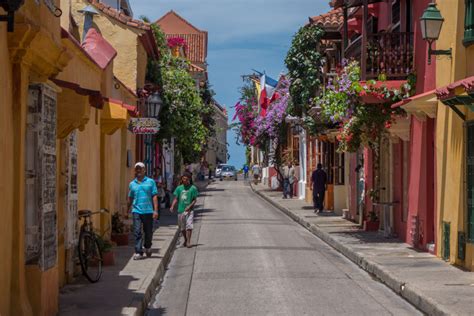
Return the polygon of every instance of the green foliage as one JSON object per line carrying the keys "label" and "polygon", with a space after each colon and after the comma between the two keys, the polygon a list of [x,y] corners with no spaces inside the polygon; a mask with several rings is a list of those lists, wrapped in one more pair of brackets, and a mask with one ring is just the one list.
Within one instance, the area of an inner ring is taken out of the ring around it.
{"label": "green foliage", "polygon": [[301,115],[305,110],[310,108],[312,100],[319,94],[321,82],[321,68],[323,64],[323,56],[318,50],[324,30],[315,25],[308,25],[301,28],[296,34],[293,39],[291,47],[287,54],[285,61],[291,80],[290,93],[292,97],[293,107],[290,112],[294,115]]}
{"label": "green foliage", "polygon": [[207,139],[214,133],[212,126],[214,126],[213,107],[209,101],[213,94],[207,83],[203,92],[196,87],[196,83],[189,72],[189,62],[182,58],[172,56],[167,44],[165,35],[156,24],[150,24],[160,51],[160,60],[148,60],[146,80],[160,87],[164,105],[160,113],[161,130],[158,135],[158,139],[168,139],[175,137],[176,150],[182,157],[185,164],[199,161],[205,147]]}

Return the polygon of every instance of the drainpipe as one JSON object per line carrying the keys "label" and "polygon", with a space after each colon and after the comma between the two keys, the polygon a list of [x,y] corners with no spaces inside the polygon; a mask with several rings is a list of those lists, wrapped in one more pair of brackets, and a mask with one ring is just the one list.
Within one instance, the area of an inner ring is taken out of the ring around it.
{"label": "drainpipe", "polygon": [[83,14],[84,16],[84,24],[83,28],[82,41],[83,43],[89,30],[92,27],[93,23],[93,18],[95,15],[99,15],[99,12],[91,5],[87,5],[86,7],[78,11],[78,12]]}

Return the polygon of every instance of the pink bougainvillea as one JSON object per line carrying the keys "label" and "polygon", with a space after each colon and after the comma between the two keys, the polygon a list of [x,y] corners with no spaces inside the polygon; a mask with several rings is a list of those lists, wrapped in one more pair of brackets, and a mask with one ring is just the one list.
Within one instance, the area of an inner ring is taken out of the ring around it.
{"label": "pink bougainvillea", "polygon": [[235,109],[236,113],[233,120],[238,119],[239,122],[238,127],[239,138],[245,145],[257,146],[264,144],[269,140],[273,140],[278,138],[282,124],[285,119],[289,100],[290,99],[289,90],[290,82],[285,79],[280,82],[279,87],[275,93],[277,93],[279,97],[274,100],[269,106],[265,115],[259,113],[259,109],[257,99],[254,97],[248,99],[244,99],[240,102],[236,104]]}
{"label": "pink bougainvillea", "polygon": [[167,43],[168,47],[172,48],[178,46],[178,47],[182,47],[187,48],[187,43],[185,39],[180,37],[172,37],[167,39]]}

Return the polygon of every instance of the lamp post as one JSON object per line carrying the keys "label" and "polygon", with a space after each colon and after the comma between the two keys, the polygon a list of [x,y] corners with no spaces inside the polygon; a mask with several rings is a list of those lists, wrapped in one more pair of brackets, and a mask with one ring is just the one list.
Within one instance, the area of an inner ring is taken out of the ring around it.
{"label": "lamp post", "polygon": [[9,32],[13,32],[14,30],[14,13],[23,5],[24,1],[25,0],[0,0],[0,7],[1,7],[6,11],[6,15],[0,15],[0,21],[6,21],[7,23],[7,31]]}
{"label": "lamp post", "polygon": [[158,92],[155,92],[149,96],[147,100],[147,113],[149,117],[158,118],[163,102]]}
{"label": "lamp post", "polygon": [[432,44],[439,39],[439,37],[444,20],[442,16],[440,11],[437,9],[436,4],[432,1],[425,10],[421,18],[420,18],[422,38],[429,43],[428,60],[428,64],[431,65],[431,56],[434,55],[436,56],[441,55],[452,56],[452,49],[444,50],[432,50]]}

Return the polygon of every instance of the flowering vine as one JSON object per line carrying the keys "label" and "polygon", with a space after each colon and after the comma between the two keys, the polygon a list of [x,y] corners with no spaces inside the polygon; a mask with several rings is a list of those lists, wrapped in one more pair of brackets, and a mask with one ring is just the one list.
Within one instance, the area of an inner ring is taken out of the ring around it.
{"label": "flowering vine", "polygon": [[[404,84],[398,89],[390,89],[385,84],[371,80],[364,83],[360,81],[360,68],[358,62],[354,61],[349,63],[345,62],[342,70],[334,79],[330,80],[323,95],[314,101],[322,108],[322,119],[339,125],[340,133],[337,138],[339,142],[339,151],[355,152],[363,143],[373,148],[376,147],[380,138],[387,129],[391,127],[392,123],[395,118],[403,113],[400,109],[391,109],[392,104],[404,98],[409,97],[414,86],[414,77]],[[363,97],[369,97],[376,101],[368,103],[363,100]]]}

